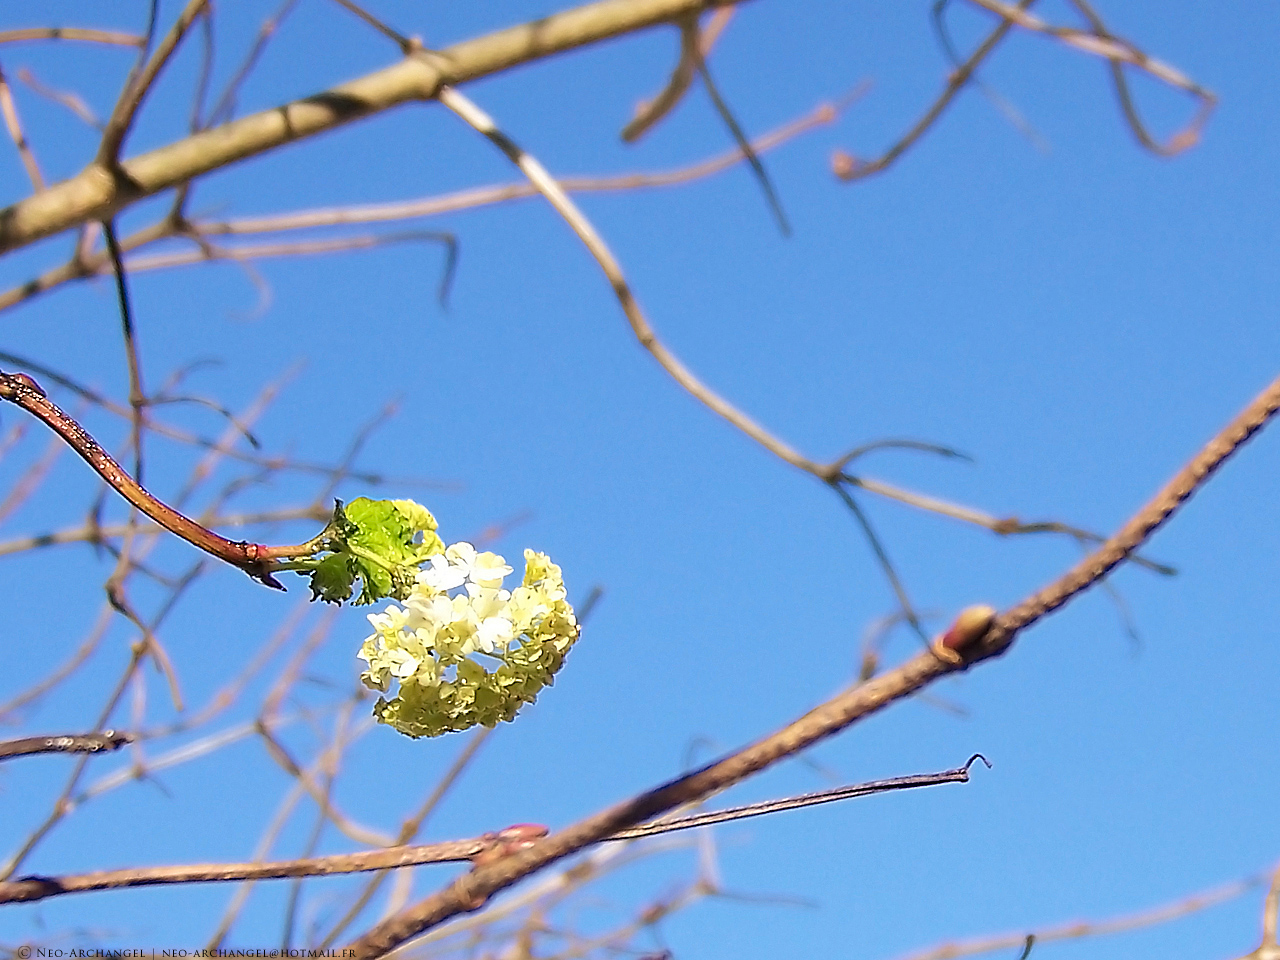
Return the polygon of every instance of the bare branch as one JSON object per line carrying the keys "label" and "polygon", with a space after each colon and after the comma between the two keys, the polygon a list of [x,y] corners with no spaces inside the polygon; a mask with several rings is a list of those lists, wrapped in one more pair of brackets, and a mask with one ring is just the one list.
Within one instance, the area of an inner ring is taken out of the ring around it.
{"label": "bare branch", "polygon": [[[526,181],[516,183],[473,188],[446,195],[392,203],[330,208],[223,221],[196,221],[184,226],[167,217],[120,240],[121,250],[128,253],[177,236],[197,240],[223,235],[245,235],[322,227],[376,223],[413,219],[537,196],[539,192]],[[741,150],[733,150],[707,160],[673,170],[654,173],[631,173],[605,177],[568,177],[560,183],[569,192],[606,191],[628,191],[677,185],[714,175],[744,160]],[[92,253],[81,251],[64,264],[0,294],[0,312],[70,282],[111,272],[110,260],[105,250]],[[867,88],[864,84],[835,104],[825,104],[755,140],[751,146],[756,153],[763,153],[817,127],[832,123],[843,109]],[[208,247],[242,263],[246,257],[299,255],[310,252],[337,252],[343,240],[320,240],[317,247]],[[126,258],[126,266],[135,272],[205,262],[211,258],[203,246],[200,251]],[[374,236],[353,241],[354,249],[392,241]],[[27,362],[21,364],[39,373],[35,365]]]}
{"label": "bare branch", "polygon": [[822,467],[802,455],[709,388],[659,341],[634,295],[615,257],[589,221],[539,162],[499,130],[491,118],[452,87],[445,86],[437,93],[440,102],[489,139],[524,173],[575,232],[604,272],[638,341],[681,386],[706,406],[785,461],[817,476],[822,476]]}
{"label": "bare branch", "polygon": [[89,220],[104,220],[139,199],[192,180],[201,174],[405,103],[431,99],[442,84],[460,84],[574,48],[643,29],[721,4],[723,0],[604,0],[447,47],[431,64],[418,56],[315,95],[248,116],[122,162],[116,177],[95,164],[75,177],[0,212],[0,254]]}
{"label": "bare branch", "polygon": [[[54,532],[0,542],[0,557],[35,549],[72,543],[100,543],[104,540],[125,535],[130,527],[127,523],[113,524],[87,524]],[[253,513],[216,515],[205,524],[212,529],[232,528],[301,520],[324,522],[332,517],[332,506],[313,506],[290,508]],[[151,521],[136,527],[136,535],[143,536],[159,533],[165,529]]]}
{"label": "bare branch", "polygon": [[924,950],[902,955],[898,960],[949,960],[1001,950],[1023,948],[1029,939],[1037,944],[1055,941],[1111,935],[1169,922],[1234,899],[1259,886],[1264,878],[1255,876],[1196,894],[1181,900],[1151,909],[1099,921],[1077,921],[1027,932],[1019,932],[945,943]]}
{"label": "bare branch", "polygon": [[677,23],[680,35],[680,52],[677,64],[665,88],[652,100],[642,102],[637,106],[634,117],[621,131],[621,139],[625,142],[634,142],[671,111],[680,101],[691,85],[696,69],[698,48],[701,40],[697,17],[689,17]]}
{"label": "bare branch", "polygon": [[[142,103],[197,16],[201,14],[209,0],[189,0],[188,4],[146,65],[135,77],[131,77],[106,123],[96,160],[101,167],[114,168],[118,162],[120,150]],[[110,219],[104,216],[98,219]]]}
{"label": "bare branch", "polygon": [[73,92],[63,91],[41,83],[28,67],[20,67],[17,72],[18,79],[25,84],[36,94],[57,103],[71,112],[89,126],[101,130],[102,123],[79,95]]}
{"label": "bare branch", "polygon": [[[1108,64],[1118,100],[1127,123],[1141,146],[1157,155],[1167,157],[1179,154],[1198,142],[1200,132],[1216,104],[1216,98],[1206,91],[1200,91],[1201,108],[1198,114],[1185,129],[1176,134],[1166,143],[1160,143],[1150,134],[1136,108],[1124,72],[1123,61],[1119,58],[1111,57]],[[1105,24],[1086,0],[1071,0],[1072,5],[1090,21],[1096,35],[1106,40],[1117,40],[1108,30]]]}

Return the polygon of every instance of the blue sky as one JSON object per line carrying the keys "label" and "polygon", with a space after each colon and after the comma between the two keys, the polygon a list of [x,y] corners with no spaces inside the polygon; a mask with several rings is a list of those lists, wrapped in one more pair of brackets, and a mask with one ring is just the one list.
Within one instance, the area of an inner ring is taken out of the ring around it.
{"label": "blue sky", "polygon": [[[1014,34],[981,72],[1038,133],[1038,147],[973,89],[887,174],[851,185],[830,176],[833,148],[873,157],[911,124],[938,92],[948,67],[931,34],[928,5],[753,4],[739,10],[711,65],[745,129],[758,135],[870,79],[873,87],[837,121],[765,157],[795,232],[784,240],[744,167],[685,187],[579,199],[617,254],[662,340],[713,387],[815,460],[884,436],[954,445],[974,463],[884,451],[861,462],[866,475],[992,512],[1112,531],[1276,374],[1278,350],[1276,9],[1264,4],[1178,9],[1144,1],[1101,10],[1114,31],[1194,77],[1222,98],[1198,148],[1169,161],[1143,153],[1123,124],[1101,62],[1037,36]],[[316,461],[340,457],[352,434],[395,397],[400,412],[361,452],[361,469],[453,485],[344,486],[341,495],[410,495],[429,504],[449,541],[524,514],[495,548],[511,557],[532,545],[561,563],[573,597],[600,584],[606,594],[553,690],[491,740],[427,831],[433,839],[466,836],[525,820],[560,826],[680,772],[695,742],[698,760],[758,738],[852,681],[865,628],[894,609],[894,598],[851,518],[821,484],[776,460],[683,393],[636,344],[595,264],[545,203],[530,200],[422,222],[457,235],[462,255],[447,311],[434,298],[443,256],[430,245],[261,264],[271,301],[229,265],[140,274],[132,281],[143,356],[152,383],[197,358],[222,361],[192,374],[191,388],[243,409],[267,381],[305,361],[256,430],[268,448]],[[1097,590],[1031,629],[1008,655],[931,691],[965,715],[917,698],[814,748],[808,757],[847,782],[955,767],[979,750],[995,763],[968,784],[787,814],[717,830],[724,888],[765,900],[708,900],[663,922],[661,943],[677,956],[887,958],[949,939],[1133,912],[1262,871],[1279,859],[1276,542],[1280,440],[1264,432],[1151,543],[1149,554],[1181,569],[1173,580],[1126,568],[1112,578],[1140,634],[1129,638],[1112,602]],[[509,72],[464,90],[556,175],[668,169],[724,151],[732,142],[700,88],[636,147],[617,138],[635,102],[659,89],[675,57],[673,32],[659,29]],[[390,113],[214,175],[198,188],[193,210],[235,216],[408,198],[517,179],[503,157],[444,110],[427,104]],[[248,740],[79,810],[34,853],[30,872],[56,873],[134,864],[247,858],[288,779]],[[1006,607],[1055,577],[1080,555],[1070,539],[1006,538],[864,495],[862,502],[931,628],[976,601]],[[111,559],[75,545],[11,558],[3,698],[61,663],[95,617]],[[75,928],[81,945],[171,947],[203,944],[232,890],[203,888],[68,897],[0,913],[0,943]],[[224,569],[199,582],[163,633],[191,702],[202,703],[303,600],[301,581],[284,597]],[[128,390],[110,285],[71,286],[6,313],[1,344],[121,397]],[[244,90],[242,111],[261,110],[392,62],[396,52],[333,5],[304,0]],[[392,831],[455,756],[463,738],[413,742],[376,728],[355,750],[336,795],[361,820]],[[1257,945],[1262,888],[1224,906],[1130,935],[1036,947],[1044,957],[1235,956]],[[128,58],[119,50],[24,45],[0,50],[7,75],[24,65],[106,113]],[[118,624],[89,668],[4,736],[89,727],[126,657],[131,634]],[[385,2],[376,11],[437,47],[555,9],[536,3],[423,5]],[[628,916],[694,873],[692,854],[660,855],[617,874],[573,916],[588,930]],[[0,767],[0,836],[10,851],[47,812],[70,762],[54,757]],[[2,533],[6,538],[78,524],[97,489],[86,468],[67,455]],[[72,176],[92,155],[93,137],[76,120],[15,86],[29,134],[51,179]],[[129,153],[181,137],[197,58],[190,48],[148,104]],[[137,28],[144,6],[47,3],[6,20]],[[328,682],[352,684],[365,610],[343,610],[314,667]],[[725,802],[743,802],[827,786],[815,767],[797,760],[742,785]],[[285,886],[260,888],[230,942],[275,946]],[[1184,97],[1140,78],[1136,97],[1157,131],[1173,132],[1193,111]],[[219,77],[228,77],[263,13],[219,10]],[[157,440],[149,449],[148,483],[169,496],[196,460],[193,451]],[[295,504],[315,495],[316,480],[288,476],[239,498],[243,510]],[[5,259],[4,288],[62,260],[69,240],[59,237]],[[46,443],[36,430],[0,467],[7,485]],[[17,156],[0,149],[6,204],[28,192]],[[952,20],[960,43],[972,44],[990,17],[960,5]],[[312,884],[306,917],[327,916],[343,886]],[[172,420],[210,433],[222,427],[207,410],[175,408]],[[296,855],[310,828],[310,811],[280,839],[279,856]],[[125,437],[120,421],[90,410],[87,425],[113,444]],[[148,670],[152,723],[170,712],[161,680]],[[194,559],[184,544],[157,552],[175,570]],[[149,203],[123,217],[128,231],[164,208]],[[890,661],[915,652],[902,632],[887,647]],[[419,896],[451,874],[419,870]],[[314,533],[302,524],[268,534],[286,542]],[[95,760],[90,781],[129,759]],[[330,831],[324,852],[354,849]],[[1063,4],[1041,14],[1074,24]]]}

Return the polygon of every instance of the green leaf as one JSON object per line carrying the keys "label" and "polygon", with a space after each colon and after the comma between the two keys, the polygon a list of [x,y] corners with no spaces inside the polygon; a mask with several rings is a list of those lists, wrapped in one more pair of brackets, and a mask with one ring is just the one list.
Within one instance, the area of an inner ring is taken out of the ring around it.
{"label": "green leaf", "polygon": [[325,548],[333,552],[310,567],[312,596],[336,604],[351,598],[358,578],[363,585],[355,604],[371,604],[384,597],[405,598],[411,589],[420,565],[428,558],[444,551],[444,545],[436,533],[437,522],[426,508],[410,500],[377,500],[359,498],[346,505],[336,500],[334,514],[324,536]]}

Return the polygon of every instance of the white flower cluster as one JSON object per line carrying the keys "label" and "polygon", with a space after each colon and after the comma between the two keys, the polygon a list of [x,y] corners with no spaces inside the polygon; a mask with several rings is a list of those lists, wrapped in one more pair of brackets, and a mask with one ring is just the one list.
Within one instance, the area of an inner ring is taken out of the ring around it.
{"label": "white flower cluster", "polygon": [[367,687],[387,693],[393,679],[400,683],[393,699],[379,698],[374,716],[411,737],[434,736],[480,724],[491,727],[501,720],[511,720],[524,703],[533,702],[562,664],[564,655],[578,637],[578,623],[566,597],[560,569],[545,555],[526,549],[523,584],[508,592],[502,582],[513,570],[502,557],[490,552],[478,553],[470,543],[461,542],[430,558],[401,607],[394,604],[368,618],[375,632],[364,641],[359,656],[370,665],[360,678]]}

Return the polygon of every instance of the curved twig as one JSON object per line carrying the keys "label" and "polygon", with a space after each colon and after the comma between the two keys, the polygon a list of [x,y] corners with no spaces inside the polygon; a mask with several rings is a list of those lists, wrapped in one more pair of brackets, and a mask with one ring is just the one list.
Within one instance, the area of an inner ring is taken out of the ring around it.
{"label": "curved twig", "polygon": [[0,398],[14,403],[31,413],[52,429],[114,489],[127,501],[160,525],[202,550],[239,568],[266,585],[283,589],[270,573],[270,548],[241,541],[232,541],[220,536],[154,497],[125,471],[81,426],[48,398],[35,382],[25,375],[0,373]]}
{"label": "curved twig", "polygon": [[[1162,144],[1151,135],[1137,110],[1124,72],[1123,63],[1120,59],[1111,57],[1108,64],[1113,83],[1122,112],[1128,125],[1141,146],[1155,154],[1165,157],[1175,156],[1194,145],[1199,140],[1199,132],[1207,121],[1216,104],[1216,98],[1206,90],[1196,94],[1202,103],[1197,114],[1183,130],[1173,135],[1167,143]],[[1117,40],[1109,31],[1104,22],[1086,0],[1069,0],[1090,23],[1096,35],[1107,40]]]}
{"label": "curved twig", "polygon": [[[845,181],[857,180],[882,171],[891,165],[913,145],[939,118],[959,92],[969,81],[978,67],[1012,29],[1013,19],[1005,18],[984,40],[967,60],[950,74],[944,90],[914,126],[878,158],[871,161],[863,161],[843,151],[836,151],[832,158],[832,170],[838,178]],[[1019,0],[1018,10],[1026,10],[1036,0]]]}

